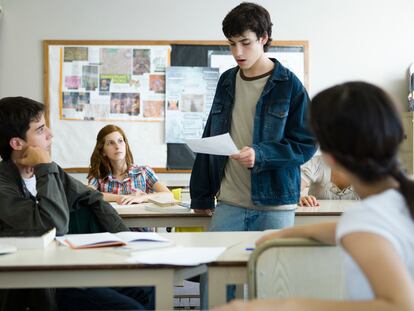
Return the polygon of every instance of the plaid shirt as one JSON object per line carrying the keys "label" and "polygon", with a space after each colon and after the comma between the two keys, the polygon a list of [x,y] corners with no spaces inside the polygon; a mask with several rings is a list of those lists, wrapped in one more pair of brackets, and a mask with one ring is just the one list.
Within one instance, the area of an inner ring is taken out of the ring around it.
{"label": "plaid shirt", "polygon": [[92,178],[89,182],[90,185],[101,192],[105,192],[109,193],[125,195],[134,193],[140,191],[142,191],[146,193],[150,193],[154,192],[153,185],[158,182],[158,179],[154,172],[150,167],[146,166],[141,166],[133,165],[128,172],[128,176],[122,181],[114,179],[111,173],[104,179],[100,179]]}

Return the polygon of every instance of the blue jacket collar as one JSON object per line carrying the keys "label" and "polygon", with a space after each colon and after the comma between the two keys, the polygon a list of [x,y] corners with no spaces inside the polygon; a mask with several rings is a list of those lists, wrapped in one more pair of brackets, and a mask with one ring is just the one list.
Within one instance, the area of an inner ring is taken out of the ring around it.
{"label": "blue jacket collar", "polygon": [[[274,81],[283,81],[288,80],[288,72],[286,68],[277,60],[273,58],[269,58],[275,63],[275,68],[272,74],[272,75],[268,78]],[[228,86],[234,85],[235,81],[235,78],[238,71],[240,69],[239,66],[237,66],[229,70],[229,72],[227,76],[223,82],[223,86],[227,87]]]}
{"label": "blue jacket collar", "polygon": [[[280,62],[273,58],[269,58],[275,63],[275,67],[263,91],[263,95],[267,94],[271,90],[275,84],[275,81],[285,81],[289,79],[287,70]],[[236,75],[239,69],[241,69],[237,66],[231,69],[226,72],[228,74],[223,82],[223,86],[234,101],[235,87]]]}

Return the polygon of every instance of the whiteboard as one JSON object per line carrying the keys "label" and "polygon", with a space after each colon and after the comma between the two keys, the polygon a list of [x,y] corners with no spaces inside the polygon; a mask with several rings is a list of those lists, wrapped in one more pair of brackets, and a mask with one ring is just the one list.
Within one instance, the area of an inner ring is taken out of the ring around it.
{"label": "whiteboard", "polygon": [[[284,66],[294,73],[304,85],[308,88],[308,84],[306,68],[305,64],[306,60],[305,53],[305,46],[272,46],[266,54],[270,58],[275,58]],[[220,74],[231,68],[237,66],[236,62],[230,51],[213,51],[209,51],[209,67],[215,68],[219,68]]]}

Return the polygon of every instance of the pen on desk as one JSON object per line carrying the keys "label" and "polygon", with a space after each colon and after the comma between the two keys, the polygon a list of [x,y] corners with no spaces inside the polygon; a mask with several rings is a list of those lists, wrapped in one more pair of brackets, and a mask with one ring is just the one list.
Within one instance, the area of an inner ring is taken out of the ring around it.
{"label": "pen on desk", "polygon": [[253,251],[256,249],[253,247],[248,247],[244,249],[247,251]]}

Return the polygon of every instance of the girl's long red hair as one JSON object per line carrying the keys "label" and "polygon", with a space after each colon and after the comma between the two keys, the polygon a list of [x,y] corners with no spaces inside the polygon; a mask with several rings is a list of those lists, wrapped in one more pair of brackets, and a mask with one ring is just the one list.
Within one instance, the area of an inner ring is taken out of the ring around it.
{"label": "girl's long red hair", "polygon": [[127,138],[123,130],[119,127],[115,125],[110,124],[102,128],[99,132],[96,139],[96,144],[93,152],[91,156],[89,170],[87,179],[89,180],[93,178],[100,179],[105,179],[109,174],[112,170],[109,159],[103,155],[103,148],[105,144],[105,137],[109,134],[115,132],[119,132],[122,136],[125,142],[126,149],[126,153],[125,160],[127,168],[125,172],[126,174],[133,164],[133,157],[129,145]]}

